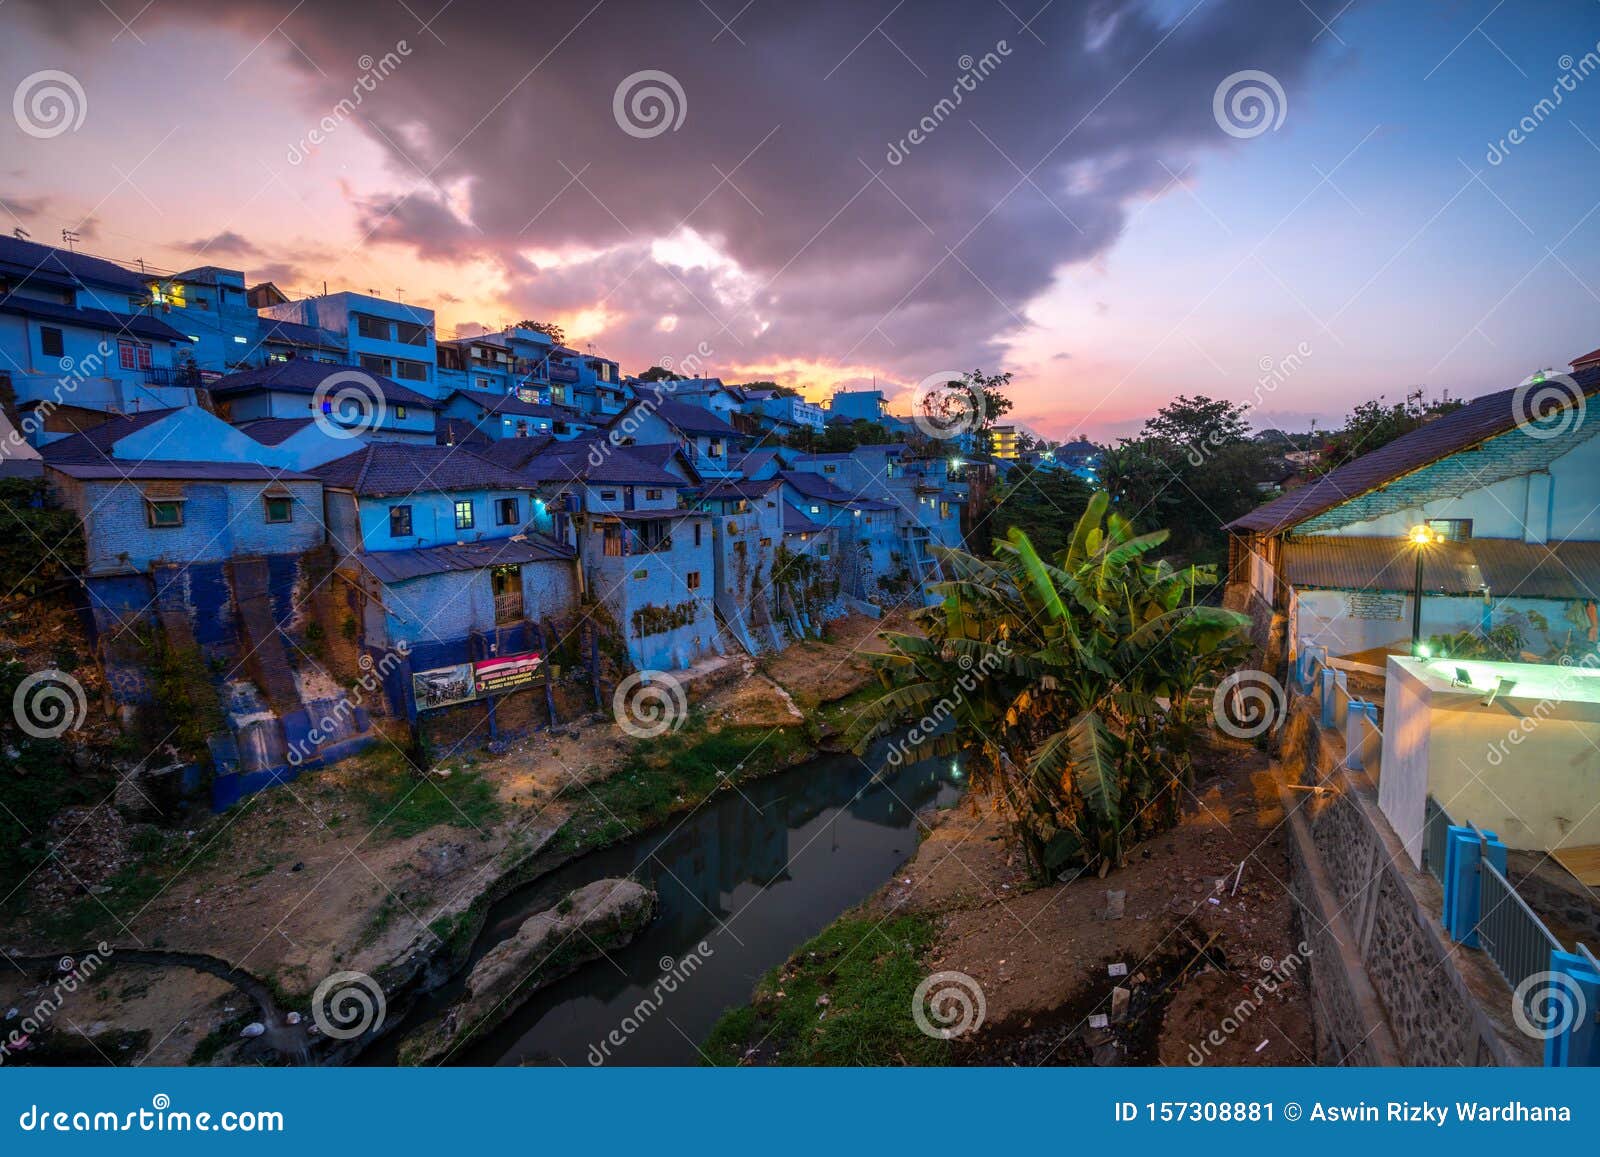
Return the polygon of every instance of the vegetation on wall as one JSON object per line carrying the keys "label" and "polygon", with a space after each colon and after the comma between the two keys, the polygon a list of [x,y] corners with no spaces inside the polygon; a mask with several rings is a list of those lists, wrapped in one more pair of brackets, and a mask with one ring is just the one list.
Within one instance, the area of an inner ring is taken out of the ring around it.
{"label": "vegetation on wall", "polygon": [[699,600],[691,599],[671,606],[646,605],[635,610],[632,616],[633,633],[638,637],[646,637],[667,632],[693,624],[699,613]]}
{"label": "vegetation on wall", "polygon": [[42,479],[0,479],[0,573],[7,576],[6,582],[12,593],[33,596],[66,580],[84,565],[85,547],[80,523],[76,514],[55,504]]}
{"label": "vegetation on wall", "polygon": [[779,592],[778,611],[782,615],[788,607],[797,616],[819,623],[824,609],[839,597],[840,579],[836,567],[805,553],[791,551],[787,545],[780,543],[776,550],[773,569],[774,583]]}

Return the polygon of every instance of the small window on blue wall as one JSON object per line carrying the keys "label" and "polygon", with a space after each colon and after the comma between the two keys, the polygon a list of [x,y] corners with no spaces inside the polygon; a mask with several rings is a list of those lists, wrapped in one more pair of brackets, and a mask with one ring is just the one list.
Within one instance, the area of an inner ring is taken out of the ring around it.
{"label": "small window on blue wall", "polygon": [[516,525],[519,521],[519,506],[518,499],[514,497],[497,499],[496,512],[498,525]]}
{"label": "small window on blue wall", "polygon": [[147,521],[151,528],[164,528],[181,527],[184,521],[183,512],[183,502],[179,500],[147,500]]}
{"label": "small window on blue wall", "polygon": [[459,500],[454,503],[455,519],[455,526],[457,530],[472,529],[475,525],[474,508],[471,500]]}
{"label": "small window on blue wall", "polygon": [[266,523],[292,523],[292,498],[285,495],[264,495],[265,519]]}
{"label": "small window on blue wall", "polygon": [[390,537],[408,537],[412,535],[412,507],[408,505],[399,505],[390,507],[389,514]]}

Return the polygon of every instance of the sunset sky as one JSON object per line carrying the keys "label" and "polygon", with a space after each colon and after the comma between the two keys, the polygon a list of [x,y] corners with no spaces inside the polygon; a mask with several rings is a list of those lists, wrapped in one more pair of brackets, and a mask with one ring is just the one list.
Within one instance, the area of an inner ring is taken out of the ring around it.
{"label": "sunset sky", "polygon": [[[1122,435],[1179,392],[1258,400],[1257,426],[1328,426],[1358,400],[1420,386],[1470,398],[1600,345],[1600,5],[1591,2],[1346,4],[1341,0],[956,3],[583,0],[519,6],[463,0],[362,0],[352,3],[11,0],[0,9],[0,78],[13,94],[40,70],[67,72],[83,92],[82,125],[47,137],[0,117],[0,222],[49,243],[75,228],[81,250],[170,270],[220,264],[297,293],[368,289],[437,309],[440,334],[532,316],[563,323],[572,343],[620,359],[626,372],[704,352],[703,371],[734,381],[774,377],[816,396],[875,378],[893,392],[941,370],[1012,370],[1017,418],[1048,437]],[[1242,69],[1268,73],[1283,91],[1281,125],[1247,138],[1222,131],[1212,105],[1220,83]],[[627,132],[613,109],[620,84],[645,69],[669,74],[682,94],[677,128]],[[988,53],[991,65],[920,143],[898,146]],[[1295,366],[1269,389],[1259,381],[1288,358]]]}

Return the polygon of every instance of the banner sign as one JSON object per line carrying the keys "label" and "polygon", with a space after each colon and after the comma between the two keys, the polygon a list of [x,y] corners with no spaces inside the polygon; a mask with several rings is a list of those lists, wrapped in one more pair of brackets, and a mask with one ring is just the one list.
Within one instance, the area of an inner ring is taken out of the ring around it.
{"label": "banner sign", "polygon": [[465,663],[445,667],[413,672],[413,690],[417,710],[433,709],[470,701],[477,696],[472,663]]}
{"label": "banner sign", "polygon": [[537,679],[542,666],[542,656],[532,652],[413,672],[413,692],[417,710],[430,710],[472,701],[480,697],[515,691],[532,685]]}
{"label": "banner sign", "polygon": [[533,684],[541,667],[541,656],[535,652],[480,661],[473,665],[476,690],[479,695],[500,693],[515,690]]}

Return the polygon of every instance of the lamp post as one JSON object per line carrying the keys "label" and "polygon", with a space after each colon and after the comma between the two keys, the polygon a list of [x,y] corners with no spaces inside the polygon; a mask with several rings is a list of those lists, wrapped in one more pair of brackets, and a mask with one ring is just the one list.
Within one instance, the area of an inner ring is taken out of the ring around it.
{"label": "lamp post", "polygon": [[1422,658],[1424,649],[1421,640],[1421,612],[1423,596],[1424,554],[1425,549],[1440,539],[1428,524],[1419,524],[1409,530],[1408,539],[1415,551],[1415,578],[1413,604],[1411,654],[1413,658]]}

